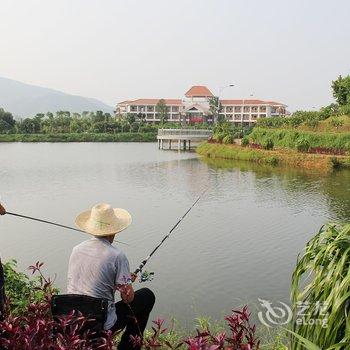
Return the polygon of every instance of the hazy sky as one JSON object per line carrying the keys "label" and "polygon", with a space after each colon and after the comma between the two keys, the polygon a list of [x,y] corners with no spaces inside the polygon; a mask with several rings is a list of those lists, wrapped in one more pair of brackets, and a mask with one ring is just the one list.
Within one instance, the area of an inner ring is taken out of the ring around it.
{"label": "hazy sky", "polygon": [[132,98],[147,97],[181,98],[190,85],[206,85],[216,94],[220,86],[233,83],[237,86],[224,91],[223,98],[247,98],[251,94],[258,98],[275,100],[286,103],[291,110],[316,107],[330,103],[332,99],[330,82],[340,74],[350,74],[350,0],[342,0],[142,0],[0,0],[1,19],[0,24],[0,76],[6,77],[79,95],[98,98],[112,105],[121,100]]}

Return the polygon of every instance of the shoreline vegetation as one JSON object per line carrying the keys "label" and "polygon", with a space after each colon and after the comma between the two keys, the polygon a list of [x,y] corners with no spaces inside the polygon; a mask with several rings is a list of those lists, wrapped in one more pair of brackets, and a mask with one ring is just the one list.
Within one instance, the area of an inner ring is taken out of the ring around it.
{"label": "shoreline vegetation", "polygon": [[0,143],[3,142],[156,142],[157,138],[157,132],[120,132],[115,134],[107,133],[71,133],[49,134],[0,134]]}
{"label": "shoreline vegetation", "polygon": [[272,150],[258,149],[247,146],[245,147],[234,144],[225,144],[206,142],[199,145],[196,150],[197,153],[202,156],[213,159],[237,160],[254,162],[260,164],[266,164],[275,166],[279,165],[284,166],[290,166],[308,169],[313,169],[329,171],[335,168],[346,168],[350,169],[350,157],[343,155],[315,154],[303,153],[290,149],[276,149]]}

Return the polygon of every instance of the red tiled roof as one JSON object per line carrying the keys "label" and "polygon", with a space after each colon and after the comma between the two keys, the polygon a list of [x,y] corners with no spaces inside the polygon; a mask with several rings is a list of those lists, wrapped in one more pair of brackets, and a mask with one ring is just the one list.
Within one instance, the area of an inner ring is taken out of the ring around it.
{"label": "red tiled roof", "polygon": [[224,105],[278,105],[285,106],[281,103],[280,103],[272,101],[268,101],[253,99],[240,99],[230,100],[224,99],[226,100],[220,100],[221,104]]}
{"label": "red tiled roof", "polygon": [[268,101],[266,102],[272,105],[279,105],[284,106],[284,104],[278,102],[272,101]]}
{"label": "red tiled roof", "polygon": [[[139,99],[127,101],[122,102],[123,104],[136,105],[155,105],[158,103],[160,99],[149,99],[145,98],[147,99]],[[166,105],[182,105],[182,100],[180,99],[162,99],[164,100]]]}
{"label": "red tiled roof", "polygon": [[212,97],[213,95],[209,89],[205,86],[192,86],[185,94],[186,97]]}

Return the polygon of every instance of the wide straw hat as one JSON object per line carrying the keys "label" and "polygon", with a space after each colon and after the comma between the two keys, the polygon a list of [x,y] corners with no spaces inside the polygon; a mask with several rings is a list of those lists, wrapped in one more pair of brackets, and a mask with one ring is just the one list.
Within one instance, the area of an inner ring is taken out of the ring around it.
{"label": "wide straw hat", "polygon": [[132,219],[130,214],[126,210],[119,208],[112,208],[109,204],[101,203],[96,205],[90,210],[86,211],[82,213],[77,216],[75,222],[78,227],[82,230],[86,232],[95,236],[106,236],[110,235],[115,234],[122,231],[128,227],[131,223]]}

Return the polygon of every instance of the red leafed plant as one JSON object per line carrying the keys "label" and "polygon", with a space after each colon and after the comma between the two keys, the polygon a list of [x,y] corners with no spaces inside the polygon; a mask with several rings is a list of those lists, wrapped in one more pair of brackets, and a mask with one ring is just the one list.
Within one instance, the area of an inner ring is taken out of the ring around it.
{"label": "red leafed plant", "polygon": [[260,342],[258,338],[255,334],[256,329],[255,326],[251,326],[249,320],[250,314],[246,305],[241,311],[237,310],[233,310],[231,315],[224,317],[228,325],[229,331],[216,334],[213,333],[209,328],[204,330],[197,330],[197,334],[193,337],[189,337],[176,344],[171,344],[167,339],[167,329],[163,327],[164,320],[160,319],[153,321],[152,334],[144,339],[138,336],[132,338],[135,346],[143,345],[141,347],[148,350],[153,349],[169,348],[170,349],[186,348],[190,350],[259,350],[259,346]]}
{"label": "red leafed plant", "polygon": [[[56,291],[51,280],[44,277],[41,270],[42,262],[29,267],[32,272],[39,275],[38,282],[34,287],[30,284],[34,291],[34,297],[29,296],[27,304],[18,309],[18,303],[11,310],[11,300],[7,300],[5,319],[0,322],[0,350],[7,350],[104,350],[113,350],[116,345],[111,332],[102,332],[99,336],[88,330],[86,323],[90,321],[77,312],[73,312],[66,316],[53,320],[50,310],[50,303],[52,295]],[[216,334],[209,329],[197,330],[196,335],[182,340],[170,341],[173,331],[164,327],[164,319],[153,320],[152,330],[149,335],[142,338],[141,334],[132,338],[134,345],[138,347],[141,345],[143,349],[176,349],[180,348],[191,350],[259,350],[259,341],[255,334],[255,326],[251,326],[249,320],[250,315],[246,306],[240,311],[235,309],[230,316],[225,317],[229,330]],[[12,282],[19,282],[12,276],[15,272],[11,268]],[[22,285],[20,291],[25,290]],[[18,293],[11,294],[17,297]]]}
{"label": "red leafed plant", "polygon": [[[51,280],[44,277],[41,270],[42,264],[38,262],[33,266],[28,267],[32,272],[39,274],[38,284],[33,287],[33,298],[20,313],[11,311],[11,300],[7,300],[5,319],[0,324],[0,346],[1,350],[83,350],[91,350],[95,349],[106,350],[112,349],[113,343],[112,335],[108,332],[105,332],[99,337],[88,331],[82,331],[88,320],[78,313],[73,312],[66,316],[53,320],[50,310],[50,303],[52,294],[55,290]],[[38,295],[43,296],[38,301]],[[31,295],[28,299],[32,299]]]}

